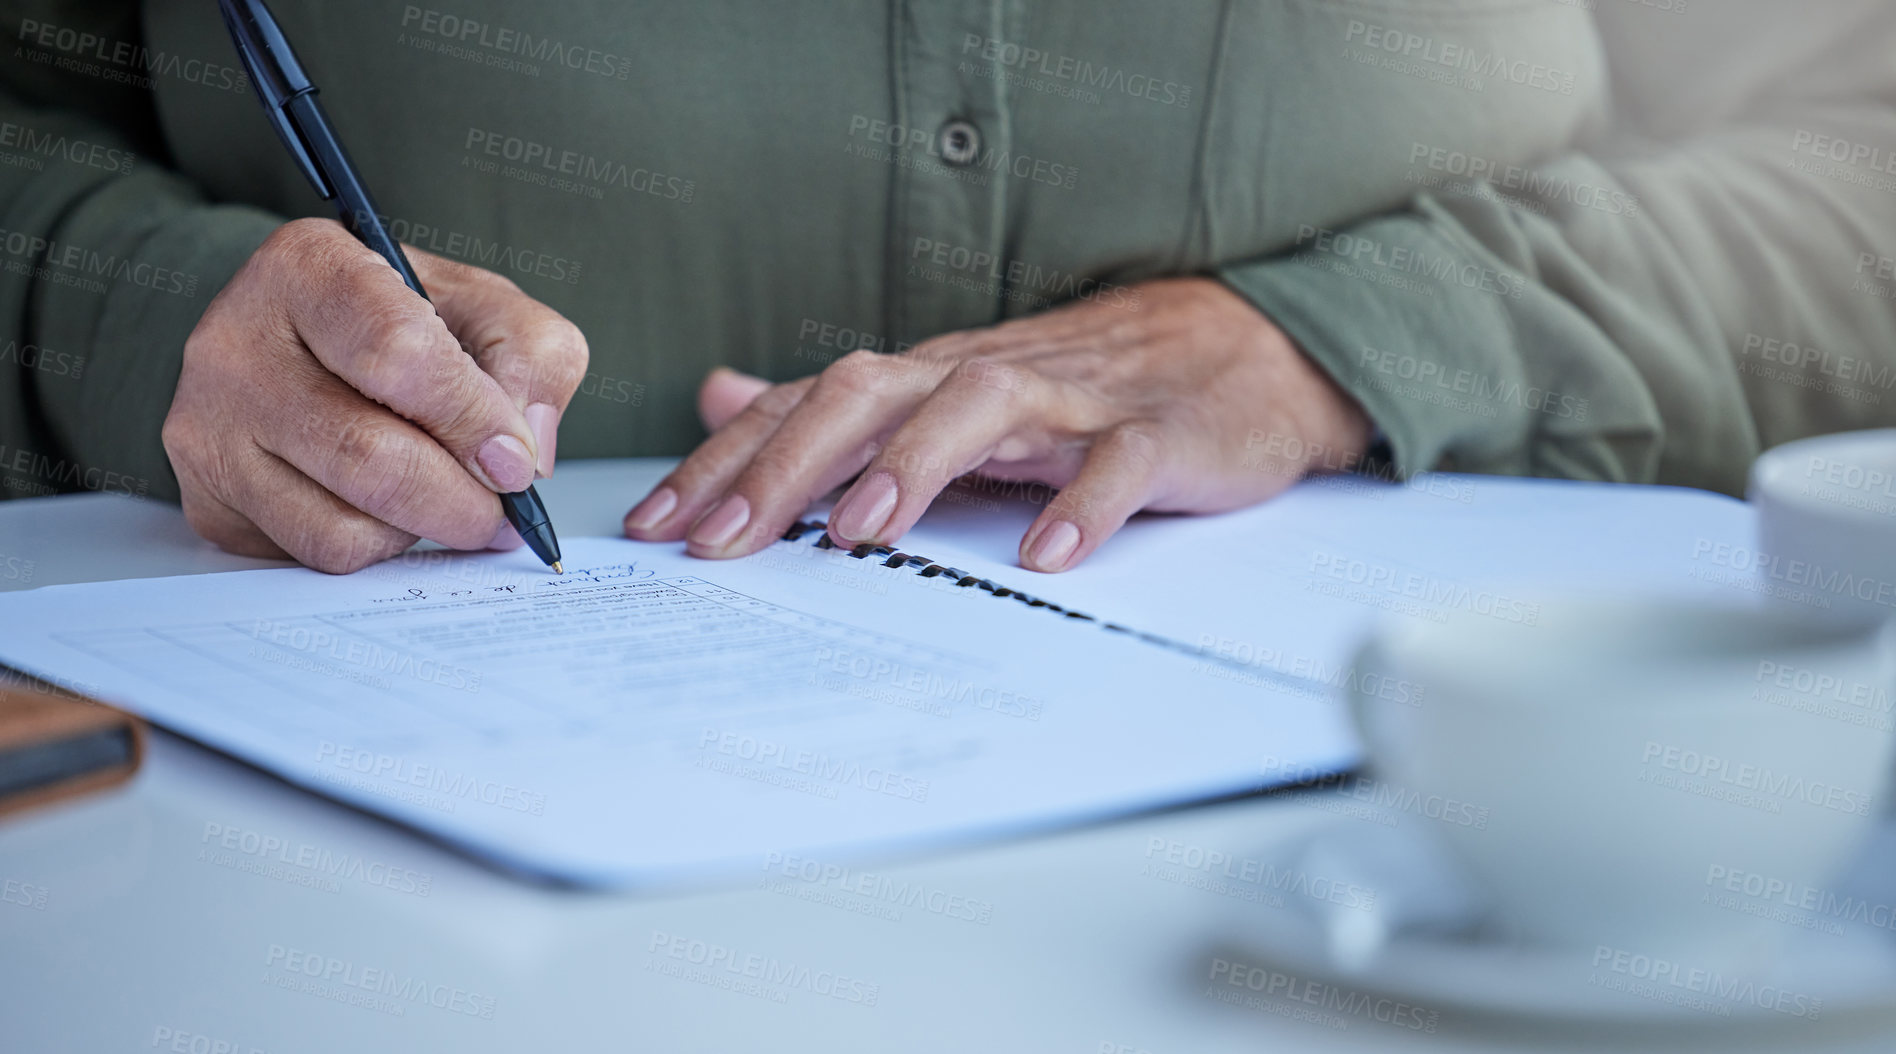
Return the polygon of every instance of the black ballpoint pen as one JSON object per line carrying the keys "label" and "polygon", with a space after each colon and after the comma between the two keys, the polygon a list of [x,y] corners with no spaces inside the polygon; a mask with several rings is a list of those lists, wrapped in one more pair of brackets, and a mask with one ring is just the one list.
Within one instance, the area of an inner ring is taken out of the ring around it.
{"label": "black ballpoint pen", "polygon": [[[304,72],[281,29],[261,0],[219,0],[221,13],[269,121],[321,198],[333,201],[342,224],[363,243],[383,257],[415,293],[427,299],[426,292],[395,239],[387,232],[365,184],[356,172],[317,99],[318,90]],[[529,548],[556,572],[563,573],[557,539],[546,511],[532,486],[522,492],[499,495],[504,514]]]}

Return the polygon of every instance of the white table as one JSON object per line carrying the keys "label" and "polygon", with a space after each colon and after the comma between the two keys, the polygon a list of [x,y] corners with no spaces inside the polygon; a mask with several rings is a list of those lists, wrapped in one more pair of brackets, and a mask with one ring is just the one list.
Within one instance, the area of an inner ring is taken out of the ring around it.
{"label": "white table", "polygon": [[[1284,1050],[1511,1050],[1536,1045],[1518,1032],[1478,1032],[1452,1015],[1434,1036],[1359,1018],[1340,1030],[1206,999],[1206,966],[1236,911],[1265,909],[1143,873],[1154,837],[1253,856],[1331,816],[1306,797],[1256,798],[886,866],[882,875],[993,905],[986,925],[910,908],[889,919],[754,887],[656,899],[571,892],[520,884],[388,823],[289,786],[231,759],[158,732],[145,767],[128,788],[0,823],[0,925],[0,1051],[576,1051],[1186,1052]],[[175,507],[91,494],[0,503],[0,567],[32,564],[30,581],[0,579],[0,588],[265,566],[219,553],[193,536]],[[671,936],[777,960],[777,969],[844,975],[876,989],[873,1007],[782,986],[759,993],[709,986],[650,968],[687,965],[651,948]],[[541,486],[567,535],[617,534],[622,513],[662,471],[665,461],[569,463]],[[489,1018],[407,1001],[400,1015],[278,985],[295,952],[420,982],[431,998],[493,1009]],[[1892,1050],[1896,1034],[1842,1035],[1809,1028],[1733,1031],[1706,1040],[1703,1049]],[[277,840],[295,852],[359,857],[361,876],[310,886],[307,869],[246,870],[245,836]],[[1660,1035],[1650,1047],[1671,1052],[1694,1044]],[[240,850],[218,848],[229,831]]]}

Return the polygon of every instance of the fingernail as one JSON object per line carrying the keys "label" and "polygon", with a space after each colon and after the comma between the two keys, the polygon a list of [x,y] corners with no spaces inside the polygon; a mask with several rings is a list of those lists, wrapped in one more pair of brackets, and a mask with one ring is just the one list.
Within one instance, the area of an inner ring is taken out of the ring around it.
{"label": "fingernail", "polygon": [[524,545],[524,541],[513,526],[509,523],[503,523],[497,531],[487,548],[495,550],[509,551],[519,548]]}
{"label": "fingernail", "polygon": [[704,548],[721,548],[733,541],[739,535],[750,519],[751,511],[747,499],[740,494],[732,494],[694,526],[689,535],[689,542]]}
{"label": "fingernail", "polygon": [[525,490],[532,484],[535,467],[532,456],[523,443],[511,435],[502,434],[489,439],[479,450],[477,461],[493,483],[503,493],[517,493]]}
{"label": "fingernail", "polygon": [[884,472],[877,472],[861,481],[833,512],[835,530],[842,537],[853,542],[873,541],[887,524],[896,506],[898,496],[895,482],[892,476]]}
{"label": "fingernail", "polygon": [[550,478],[554,471],[559,413],[553,405],[544,403],[534,403],[526,408],[524,416],[535,437],[537,449],[537,473],[540,478]]}
{"label": "fingernail", "polygon": [[1028,554],[1029,561],[1041,570],[1050,571],[1061,570],[1076,549],[1080,539],[1079,529],[1072,523],[1062,520],[1049,525],[1035,541]]}
{"label": "fingernail", "polygon": [[676,507],[678,503],[677,495],[671,488],[661,486],[652,492],[628,513],[626,523],[627,527],[634,530],[644,530],[652,528],[667,517]]}

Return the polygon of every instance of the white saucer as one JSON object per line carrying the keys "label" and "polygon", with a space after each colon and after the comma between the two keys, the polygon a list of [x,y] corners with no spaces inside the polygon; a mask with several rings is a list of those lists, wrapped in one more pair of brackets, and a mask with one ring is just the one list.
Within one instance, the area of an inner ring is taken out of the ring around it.
{"label": "white saucer", "polygon": [[[1680,963],[1672,970],[1616,949],[1568,950],[1533,946],[1511,939],[1480,905],[1465,877],[1417,816],[1400,816],[1392,827],[1358,812],[1358,818],[1325,818],[1298,839],[1259,855],[1264,865],[1376,891],[1373,910],[1287,893],[1280,908],[1238,903],[1222,907],[1220,931],[1231,936],[1212,951],[1221,958],[1365,996],[1394,999],[1469,1025],[1520,1024],[1601,1027],[1728,1028],[1820,1022],[1829,1027],[1856,1017],[1896,1020],[1896,931],[1832,918],[1822,931],[1781,923],[1754,923],[1765,944],[1741,963]],[[1896,885],[1896,826],[1886,824],[1847,874],[1829,886],[1834,892],[1896,907]],[[1404,924],[1394,932],[1382,932],[1392,917]]]}

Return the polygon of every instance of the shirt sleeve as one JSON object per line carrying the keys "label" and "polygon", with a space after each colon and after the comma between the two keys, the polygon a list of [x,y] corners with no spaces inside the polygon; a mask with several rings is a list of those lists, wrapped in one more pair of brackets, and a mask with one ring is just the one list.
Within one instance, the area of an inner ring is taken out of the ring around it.
{"label": "shirt sleeve", "polygon": [[[36,49],[31,12],[47,5],[8,5],[5,26],[19,36],[0,57],[0,497],[20,497],[64,491],[91,490],[175,498],[178,489],[159,437],[179,372],[183,344],[209,302],[281,219],[250,207],[212,204],[190,182],[165,169],[148,93],[56,67],[58,52]],[[113,16],[112,4],[85,11],[59,4],[67,29],[116,39],[136,32],[136,19],[73,26],[71,21]]]}
{"label": "shirt sleeve", "polygon": [[1662,13],[1646,5],[1601,4],[1595,17],[1612,74],[1613,106],[1606,131],[1541,165],[1495,171],[1465,187],[1417,195],[1404,209],[1333,230],[1301,231],[1294,251],[1221,268],[1216,275],[1273,319],[1368,410],[1402,474],[1432,469],[1681,484],[1737,493],[1760,449],[1806,435],[1896,422],[1896,114],[1896,5],[1842,0],[1813,8],[1754,0],[1699,4]]}

